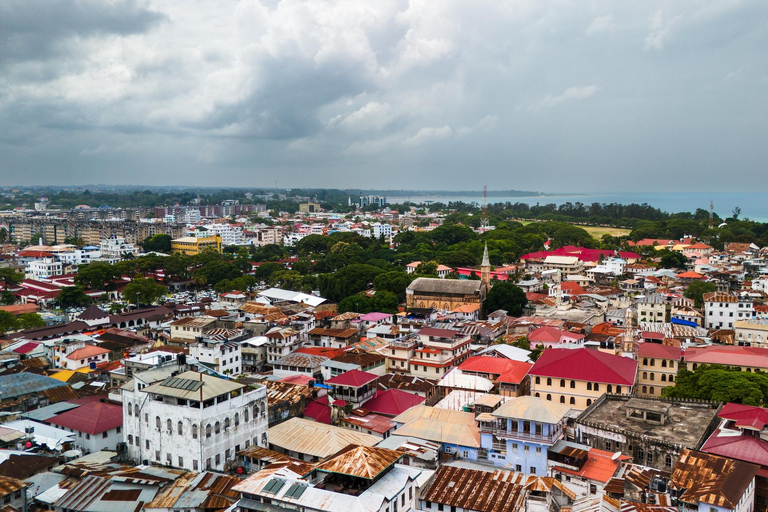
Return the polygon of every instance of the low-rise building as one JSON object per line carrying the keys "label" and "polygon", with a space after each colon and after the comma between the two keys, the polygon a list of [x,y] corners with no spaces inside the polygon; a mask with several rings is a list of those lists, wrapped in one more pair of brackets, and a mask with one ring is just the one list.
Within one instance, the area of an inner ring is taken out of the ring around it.
{"label": "low-rise building", "polygon": [[121,405],[99,400],[86,402],[78,407],[61,413],[45,421],[51,424],[75,434],[73,444],[86,453],[92,453],[104,450],[116,450],[118,443],[123,442],[122,428],[123,424],[123,414]]}
{"label": "low-rise building", "polygon": [[184,237],[171,240],[171,251],[181,253],[187,255],[195,255],[199,254],[205,250],[213,250],[220,253],[222,252],[222,238],[216,234],[215,236],[197,237]]}
{"label": "low-rise building", "polygon": [[525,509],[525,490],[526,478],[520,473],[501,470],[488,471],[443,465],[438,469],[419,494],[417,510],[433,512],[441,511],[484,512],[517,512]]}
{"label": "low-rise building", "polygon": [[674,385],[682,356],[681,348],[655,343],[645,342],[638,344],[638,375],[636,389],[636,394],[644,396],[661,396],[662,390],[666,387]]}
{"label": "low-rise building", "polygon": [[752,299],[747,295],[736,295],[720,292],[707,293],[703,295],[704,309],[704,326],[708,329],[733,329],[735,322],[741,320],[747,320],[755,316]]}

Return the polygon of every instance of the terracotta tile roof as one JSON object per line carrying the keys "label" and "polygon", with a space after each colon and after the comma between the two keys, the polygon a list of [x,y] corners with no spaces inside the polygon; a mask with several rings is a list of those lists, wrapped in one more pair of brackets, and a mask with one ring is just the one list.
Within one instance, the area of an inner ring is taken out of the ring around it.
{"label": "terracotta tile roof", "polygon": [[86,345],[84,348],[78,349],[67,355],[67,359],[75,361],[76,360],[86,359],[86,358],[109,353],[109,350],[99,347],[90,345]]}

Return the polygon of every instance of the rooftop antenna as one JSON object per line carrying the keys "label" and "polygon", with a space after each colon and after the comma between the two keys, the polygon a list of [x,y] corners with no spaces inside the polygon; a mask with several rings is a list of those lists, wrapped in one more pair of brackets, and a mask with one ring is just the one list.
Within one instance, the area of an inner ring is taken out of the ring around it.
{"label": "rooftop antenna", "polygon": [[487,185],[484,185],[483,196],[482,216],[481,219],[481,232],[485,232],[488,231],[488,226],[487,203]]}
{"label": "rooftop antenna", "polygon": [[713,201],[710,201],[709,216],[709,229],[713,229]]}

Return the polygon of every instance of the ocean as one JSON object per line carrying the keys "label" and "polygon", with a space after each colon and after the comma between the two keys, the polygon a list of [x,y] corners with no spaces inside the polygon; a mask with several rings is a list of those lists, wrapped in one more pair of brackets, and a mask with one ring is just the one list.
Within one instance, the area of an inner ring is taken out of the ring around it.
{"label": "ocean", "polygon": [[[507,202],[522,202],[530,205],[539,204],[562,204],[568,202],[590,204],[596,202],[602,203],[637,204],[646,203],[663,211],[672,213],[683,212],[694,212],[699,208],[709,210],[711,200],[714,204],[714,211],[722,218],[730,217],[734,208],[738,206],[741,210],[740,218],[763,222],[768,222],[768,193],[749,192],[741,193],[658,192],[647,193],[634,192],[630,193],[557,194],[533,196],[488,197],[488,203]],[[476,202],[480,205],[483,201],[482,195],[454,195],[446,196],[424,192],[419,195],[386,197],[389,203],[402,203],[409,201],[417,204],[426,201],[440,202],[461,201],[467,203]]]}

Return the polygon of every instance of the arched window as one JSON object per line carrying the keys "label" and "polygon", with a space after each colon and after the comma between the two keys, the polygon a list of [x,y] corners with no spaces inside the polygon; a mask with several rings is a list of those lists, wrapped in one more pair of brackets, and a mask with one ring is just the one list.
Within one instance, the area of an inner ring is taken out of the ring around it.
{"label": "arched window", "polygon": [[551,401],[552,399],[552,398],[551,394],[547,394],[546,399],[546,400]]}
{"label": "arched window", "polygon": [[566,387],[565,380],[563,379],[561,379],[560,383],[560,387],[562,388]]}
{"label": "arched window", "polygon": [[662,360],[661,362],[661,366],[664,368],[668,367],[667,366],[667,362],[666,360]]}
{"label": "arched window", "polygon": [[244,417],[244,422],[247,423],[248,423],[249,419],[249,412],[248,408],[245,408],[244,411],[243,415]]}
{"label": "arched window", "polygon": [[570,399],[570,405],[575,405],[575,399],[576,398],[572,397]]}
{"label": "arched window", "polygon": [[197,439],[198,437],[198,428],[197,424],[193,424],[191,429],[192,433],[192,437],[193,439]]}
{"label": "arched window", "polygon": [[654,387],[651,386],[649,389],[650,394],[654,395],[652,394],[656,393],[654,391]]}
{"label": "arched window", "polygon": [[648,360],[649,359],[645,358],[643,360],[643,365],[647,366],[648,364]]}
{"label": "arched window", "polygon": [[216,421],[214,425],[214,432],[215,434],[219,434],[221,430],[221,426],[219,421]]}
{"label": "arched window", "polygon": [[587,382],[587,390],[591,391],[592,389],[592,384],[591,382]]}
{"label": "arched window", "polygon": [[159,416],[156,416],[156,428],[159,432],[161,429],[161,420]]}
{"label": "arched window", "polygon": [[239,413],[235,413],[234,418],[234,425],[237,426],[240,424],[240,418]]}
{"label": "arched window", "polygon": [[597,383],[595,383],[593,387],[594,391],[599,391],[599,384]]}
{"label": "arched window", "polygon": [[133,435],[130,435],[130,433],[127,437],[128,441],[128,445],[132,445],[133,443]]}
{"label": "arched window", "polygon": [[205,428],[206,439],[211,437],[211,431],[212,429],[210,424],[207,424]]}
{"label": "arched window", "polygon": [[674,382],[674,376],[672,375],[670,375],[668,381],[670,382]]}
{"label": "arched window", "polygon": [[537,376],[535,379],[535,383],[538,384],[542,383],[541,382],[540,379],[541,378]]}
{"label": "arched window", "polygon": [[560,399],[560,403],[563,404],[565,403],[565,396],[562,396],[561,394]]}
{"label": "arched window", "polygon": [[267,434],[265,433],[263,433],[261,437],[261,441],[263,446],[266,447],[268,443],[267,440]]}
{"label": "arched window", "polygon": [[552,380],[551,378],[547,378],[547,386],[551,386],[552,384]]}
{"label": "arched window", "polygon": [[258,417],[260,412],[259,405],[257,404],[253,406],[253,411],[254,419]]}
{"label": "arched window", "polygon": [[617,394],[621,394],[622,390],[621,391],[621,386],[617,386],[616,388],[616,392]]}
{"label": "arched window", "polygon": [[538,393],[535,393],[535,397],[540,398],[540,393],[536,392]]}
{"label": "arched window", "polygon": [[183,424],[180,420],[177,424],[177,431],[178,435],[183,435]]}
{"label": "arched window", "polygon": [[135,416],[138,418],[140,417],[139,407],[137,403],[134,407]]}
{"label": "arched window", "polygon": [[131,416],[133,415],[133,410],[132,405],[129,401],[127,404],[128,415]]}
{"label": "arched window", "polygon": [[643,386],[642,388],[642,392],[643,394],[647,394],[647,386]]}
{"label": "arched window", "polygon": [[225,431],[229,429],[230,427],[231,422],[229,417],[226,417],[224,421],[224,429]]}
{"label": "arched window", "polygon": [[648,378],[648,374],[647,372],[643,372],[643,379],[647,379]]}
{"label": "arched window", "polygon": [[167,425],[167,431],[169,434],[172,433],[172,423],[171,419],[168,419],[166,423]]}
{"label": "arched window", "polygon": [[574,380],[571,380],[570,383],[570,387],[571,389],[575,389],[576,388],[576,384]]}
{"label": "arched window", "polygon": [[665,467],[672,467],[672,459],[671,455],[667,454],[665,458]]}
{"label": "arched window", "polygon": [[666,375],[664,374],[661,375],[661,380],[662,382],[666,382]]}
{"label": "arched window", "polygon": [[653,373],[650,374],[650,379],[651,381],[655,380],[655,374]]}
{"label": "arched window", "polygon": [[607,393],[612,393],[613,389],[612,391],[612,385],[608,384],[607,387]]}
{"label": "arched window", "polygon": [[586,401],[586,405],[589,406],[592,404],[592,400],[591,399],[587,399]]}

